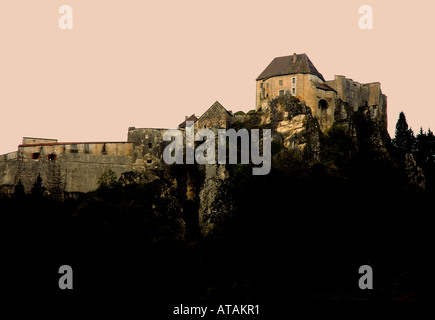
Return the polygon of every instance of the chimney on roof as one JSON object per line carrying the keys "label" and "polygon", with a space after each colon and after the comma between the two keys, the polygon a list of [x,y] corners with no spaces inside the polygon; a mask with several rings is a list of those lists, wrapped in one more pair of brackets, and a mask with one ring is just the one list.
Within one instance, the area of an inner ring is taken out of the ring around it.
{"label": "chimney on roof", "polygon": [[185,122],[188,118],[188,116],[185,116]]}
{"label": "chimney on roof", "polygon": [[295,53],[294,52],[293,59],[293,63],[295,63],[297,58],[297,54]]}

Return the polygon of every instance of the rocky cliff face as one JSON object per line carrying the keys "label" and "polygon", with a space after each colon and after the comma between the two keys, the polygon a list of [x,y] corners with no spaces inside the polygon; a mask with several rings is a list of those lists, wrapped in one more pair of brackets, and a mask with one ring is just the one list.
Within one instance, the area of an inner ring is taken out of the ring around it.
{"label": "rocky cliff face", "polygon": [[[313,155],[312,160],[318,160],[320,144],[320,137],[328,135],[328,131],[323,132],[319,124],[320,119],[314,117],[310,108],[306,106],[304,101],[301,101],[289,95],[284,95],[271,100],[267,109],[260,114],[262,125],[270,124],[273,132],[273,136],[274,140],[281,143],[285,148],[302,151],[301,152],[309,150]],[[348,104],[338,99],[334,112],[334,121],[329,127],[333,128],[336,127],[343,129],[347,134],[353,138],[356,145],[362,136],[370,140],[373,145],[385,152],[386,141],[389,141],[389,137],[384,120],[383,114],[376,105],[372,106],[360,106],[356,111]]]}
{"label": "rocky cliff face", "polygon": [[289,95],[284,95],[271,100],[267,109],[259,114],[260,120],[260,124],[264,126],[269,125],[272,130],[273,141],[280,144],[287,149],[294,150],[301,153],[308,150],[312,156],[312,160],[317,160],[319,155],[319,150],[321,130],[318,122],[313,116],[310,108],[306,106],[305,102],[299,100]]}
{"label": "rocky cliff face", "polygon": [[205,180],[199,192],[199,208],[198,212],[200,232],[204,235],[208,235],[217,227],[228,218],[231,211],[231,202],[228,193],[228,182],[229,174],[224,165],[219,165],[206,165],[205,172]]}
{"label": "rocky cliff face", "polygon": [[[250,130],[254,128],[267,129],[272,129],[272,138],[274,142],[288,149],[298,150],[301,154],[305,150],[310,150],[317,160],[319,152],[320,129],[316,120],[312,115],[310,108],[306,107],[305,103],[298,100],[288,95],[278,98],[271,101],[270,106],[266,112],[258,112],[253,114],[249,114],[235,119],[233,126],[236,130],[243,128]],[[231,213],[234,208],[228,191],[229,175],[230,174],[225,165],[205,165],[205,178],[199,192],[199,199],[198,214],[200,231],[204,235],[209,235],[227,220],[231,218]]]}
{"label": "rocky cliff face", "polygon": [[[270,128],[272,132],[272,138],[275,144],[293,151],[302,156],[303,160],[309,164],[320,160],[321,148],[321,141],[328,138],[329,132],[322,132],[318,119],[314,117],[311,110],[305,103],[289,95],[283,95],[271,100],[267,109],[262,111],[236,118],[233,126],[236,130],[242,128],[250,129],[255,128]],[[339,101],[334,111],[334,122],[331,127],[338,128],[346,134],[352,142],[352,152],[358,152],[358,148],[363,149],[368,145],[381,152],[386,152],[386,143],[389,138],[377,106],[362,106],[356,111],[345,102]],[[227,193],[228,189],[229,171],[222,165],[207,165],[205,179],[199,191],[199,203],[198,214],[200,229],[203,235],[207,235],[213,232],[226,218],[230,218],[232,207],[230,197]],[[422,180],[417,170],[409,160],[409,171],[415,173],[415,180]]]}
{"label": "rocky cliff face", "polygon": [[386,145],[390,138],[387,130],[386,117],[383,111],[376,105],[371,106],[365,105],[361,106],[355,110],[348,103],[338,100],[334,115],[334,125],[345,129],[348,134],[353,137],[356,146],[358,149],[358,143],[362,138],[370,140],[370,143],[380,151],[386,153]]}

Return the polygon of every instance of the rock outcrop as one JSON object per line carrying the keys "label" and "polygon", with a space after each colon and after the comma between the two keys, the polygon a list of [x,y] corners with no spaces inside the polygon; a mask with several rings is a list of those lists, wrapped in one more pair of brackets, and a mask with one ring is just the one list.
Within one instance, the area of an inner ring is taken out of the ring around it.
{"label": "rock outcrop", "polygon": [[229,174],[225,166],[226,165],[205,165],[205,180],[199,192],[199,209],[198,213],[199,219],[199,225],[201,233],[206,236],[211,233],[211,232],[228,218],[231,211],[231,202],[227,192],[228,188],[228,182]]}
{"label": "rock outcrop", "polygon": [[313,116],[310,108],[306,106],[305,102],[302,102],[290,95],[283,95],[271,100],[268,107],[260,116],[262,125],[270,124],[272,131],[273,140],[282,144],[285,148],[301,152],[309,150],[313,155],[313,161],[318,159],[321,131],[318,121]]}

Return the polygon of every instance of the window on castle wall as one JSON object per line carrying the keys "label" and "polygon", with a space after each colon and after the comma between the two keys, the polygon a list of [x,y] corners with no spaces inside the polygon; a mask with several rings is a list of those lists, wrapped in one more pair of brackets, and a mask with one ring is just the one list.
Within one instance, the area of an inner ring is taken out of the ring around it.
{"label": "window on castle wall", "polygon": [[279,80],[279,85],[282,86],[283,84],[283,80]]}
{"label": "window on castle wall", "polygon": [[48,154],[48,156],[47,156],[49,161],[55,161],[57,159],[57,155],[55,154]]}
{"label": "window on castle wall", "polygon": [[261,83],[260,86],[260,88],[263,88],[263,83]]}
{"label": "window on castle wall", "polygon": [[284,95],[285,91],[284,90],[280,90],[279,92],[279,96],[280,96]]}
{"label": "window on castle wall", "polygon": [[152,148],[152,143],[148,143],[148,147],[151,148]]}
{"label": "window on castle wall", "polygon": [[295,95],[296,93],[296,89],[294,88],[292,88],[292,94]]}
{"label": "window on castle wall", "polygon": [[292,77],[292,84],[295,84],[296,78],[294,77]]}
{"label": "window on castle wall", "polygon": [[31,157],[33,160],[38,160],[40,157],[40,153],[38,152],[34,153],[33,154],[32,152]]}

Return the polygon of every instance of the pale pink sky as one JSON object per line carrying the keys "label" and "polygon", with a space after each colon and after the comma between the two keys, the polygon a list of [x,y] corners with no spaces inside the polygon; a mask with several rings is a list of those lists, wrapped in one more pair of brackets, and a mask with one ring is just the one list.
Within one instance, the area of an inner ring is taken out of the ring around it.
{"label": "pale pink sky", "polygon": [[[420,126],[435,129],[435,112],[433,96],[435,89],[435,46],[433,41],[435,28],[435,2],[426,0],[398,1],[334,0],[330,1],[256,0],[178,0],[156,1],[132,0],[0,0],[0,7],[0,154],[16,150],[23,136],[56,138],[62,141],[126,141],[129,126],[174,128],[189,114],[201,114],[217,99],[230,111],[249,110],[255,107],[255,79],[274,57],[305,52],[327,80],[339,73],[359,82],[380,82],[382,90],[388,97],[389,131],[392,136],[399,112],[403,110],[411,127],[417,132]],[[365,4],[373,6],[374,30],[362,30],[358,28],[359,7]],[[73,8],[73,30],[59,30],[59,7],[66,4]]]}

